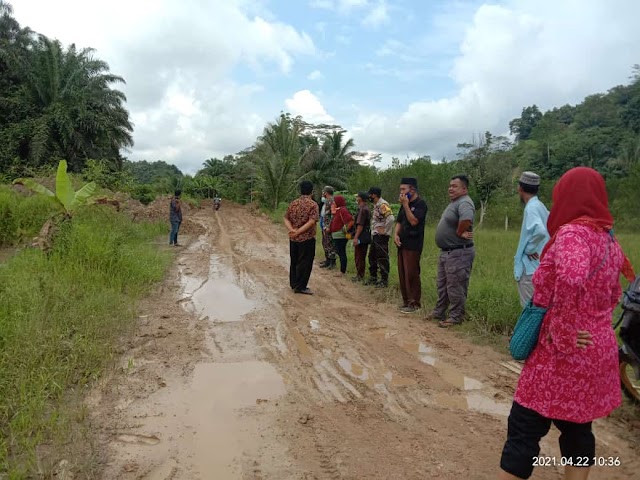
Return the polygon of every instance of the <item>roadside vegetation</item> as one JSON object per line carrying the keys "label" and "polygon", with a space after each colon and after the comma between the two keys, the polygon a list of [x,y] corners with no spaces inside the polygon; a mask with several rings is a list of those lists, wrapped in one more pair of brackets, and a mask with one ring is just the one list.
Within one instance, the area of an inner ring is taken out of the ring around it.
{"label": "roadside vegetation", "polygon": [[[447,185],[452,174],[467,173],[472,183],[470,193],[478,208],[476,227],[477,258],[471,280],[468,307],[469,320],[462,329],[469,334],[503,346],[520,310],[511,268],[518,237],[523,211],[515,191],[520,172],[533,169],[544,178],[540,197],[549,207],[552,184],[569,168],[583,164],[595,168],[605,177],[620,241],[636,267],[640,271],[640,188],[640,66],[632,67],[631,81],[585,98],[580,104],[559,106],[543,113],[535,104],[523,108],[520,116],[509,123],[510,138],[484,132],[460,141],[454,158],[395,158],[383,169],[380,154],[359,149],[358,141],[339,125],[315,125],[282,112],[249,147],[221,158],[204,159],[202,168],[191,176],[163,160],[131,161],[122,154],[133,145],[133,130],[124,95],[118,88],[125,82],[89,49],[67,46],[18,24],[9,3],[0,0],[0,254],[0,400],[0,478],[21,478],[51,475],[56,453],[72,440],[69,434],[84,416],[76,401],[113,360],[116,341],[134,326],[136,303],[163,277],[172,257],[164,248],[167,225],[133,221],[117,207],[123,202],[148,204],[181,188],[184,202],[194,207],[214,197],[259,208],[280,224],[288,202],[294,198],[300,180],[312,180],[317,201],[322,187],[328,184],[347,195],[349,207],[355,212],[354,193],[377,185],[392,204],[397,200],[399,179],[408,176],[416,177],[429,206],[422,272],[425,309],[434,305],[437,250],[433,241],[435,225],[448,202]],[[391,289],[374,294],[397,300],[396,250],[391,246]],[[350,277],[353,273],[353,249],[349,248]],[[97,195],[105,201],[94,205]]]}
{"label": "roadside vegetation", "polygon": [[[52,452],[72,440],[66,435],[82,417],[73,398],[83,393],[113,359],[115,342],[134,326],[137,301],[147,293],[153,284],[162,280],[172,254],[157,247],[157,237],[166,231],[165,225],[132,222],[109,207],[91,206],[79,210],[71,222],[64,223],[56,235],[52,250],[48,252],[35,248],[25,248],[0,266],[0,471],[12,478],[30,478],[49,461],[45,450],[38,451],[38,446],[47,445]],[[27,233],[35,233],[51,212],[40,196],[26,197],[4,189],[0,195],[0,208],[5,209],[8,204],[14,213],[32,208],[38,219],[23,227]],[[9,238],[20,239],[19,227],[7,233]]]}

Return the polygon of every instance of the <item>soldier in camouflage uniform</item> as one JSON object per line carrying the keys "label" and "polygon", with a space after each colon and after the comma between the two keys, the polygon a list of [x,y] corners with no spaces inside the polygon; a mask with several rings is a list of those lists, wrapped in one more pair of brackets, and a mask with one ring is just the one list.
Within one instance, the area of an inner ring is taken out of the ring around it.
{"label": "soldier in camouflage uniform", "polygon": [[320,221],[322,233],[322,243],[325,254],[325,261],[320,264],[320,268],[326,268],[333,269],[336,265],[336,253],[329,227],[332,220],[331,207],[334,201],[333,197],[334,191],[333,187],[329,186],[324,186],[322,193],[322,202],[323,204],[320,215]]}

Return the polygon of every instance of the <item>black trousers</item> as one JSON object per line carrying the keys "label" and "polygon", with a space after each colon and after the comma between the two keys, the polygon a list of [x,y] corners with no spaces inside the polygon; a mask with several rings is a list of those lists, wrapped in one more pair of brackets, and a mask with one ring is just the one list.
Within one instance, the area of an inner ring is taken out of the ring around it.
{"label": "black trousers", "polygon": [[290,285],[293,290],[302,290],[306,289],[311,275],[315,253],[316,240],[313,238],[309,240],[301,242],[296,242],[290,241]]}
{"label": "black trousers", "polygon": [[[592,422],[580,424],[568,421],[549,419],[528,408],[521,405],[514,401],[508,420],[508,433],[501,460],[501,469],[521,479],[528,479],[532,474],[534,467],[537,463],[544,467],[544,462],[540,463],[538,456],[540,452],[539,442],[549,431],[552,423],[560,430],[561,434],[559,440],[561,454],[564,459],[572,458],[570,465],[588,467],[593,465],[595,452],[595,438],[592,432]],[[556,459],[558,463],[562,459]]]}
{"label": "black trousers", "polygon": [[333,242],[338,256],[340,260],[340,270],[342,274],[346,273],[348,260],[346,251],[348,240],[346,239],[334,239]]}

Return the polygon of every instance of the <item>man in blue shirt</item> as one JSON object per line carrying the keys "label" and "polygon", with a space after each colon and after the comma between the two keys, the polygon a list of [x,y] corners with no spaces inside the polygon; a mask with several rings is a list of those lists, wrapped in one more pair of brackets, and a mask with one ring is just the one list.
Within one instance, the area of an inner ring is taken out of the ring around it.
{"label": "man in blue shirt", "polygon": [[523,172],[519,181],[519,195],[522,202],[525,206],[520,238],[514,261],[514,275],[517,282],[521,306],[525,306],[533,296],[533,290],[532,277],[540,262],[540,255],[549,238],[547,223],[549,212],[544,204],[537,197],[540,184],[540,176],[532,172]]}

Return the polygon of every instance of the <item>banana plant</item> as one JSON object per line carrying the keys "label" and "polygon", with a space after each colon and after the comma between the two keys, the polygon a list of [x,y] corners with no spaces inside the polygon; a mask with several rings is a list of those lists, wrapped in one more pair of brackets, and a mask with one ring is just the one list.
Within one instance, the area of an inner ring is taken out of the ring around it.
{"label": "banana plant", "polygon": [[21,185],[34,192],[39,193],[51,198],[58,206],[61,211],[67,218],[71,217],[77,208],[89,204],[94,194],[97,187],[95,182],[88,183],[79,190],[75,192],[70,178],[67,172],[67,164],[66,160],[60,160],[58,167],[56,177],[55,193],[43,185],[30,178],[21,178],[14,180],[13,184]]}
{"label": "banana plant", "polygon": [[77,208],[88,204],[93,200],[93,196],[97,187],[95,183],[91,182],[85,185],[79,191],[74,191],[72,183],[67,171],[67,164],[66,160],[60,160],[58,167],[56,177],[55,193],[43,185],[30,178],[21,178],[14,180],[13,184],[23,186],[34,192],[47,196],[58,206],[59,212],[48,219],[42,227],[39,234],[34,240],[31,246],[40,248],[45,252],[50,252],[53,245],[53,239],[61,223],[63,223],[71,219],[74,213]]}

